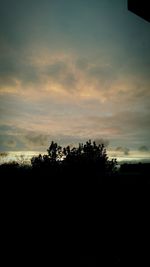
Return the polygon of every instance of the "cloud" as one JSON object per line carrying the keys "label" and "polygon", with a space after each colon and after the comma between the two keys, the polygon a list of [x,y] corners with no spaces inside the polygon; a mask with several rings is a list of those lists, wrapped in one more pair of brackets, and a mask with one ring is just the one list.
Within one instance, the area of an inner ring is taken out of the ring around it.
{"label": "cloud", "polygon": [[[141,144],[145,143],[145,145],[149,145],[149,127],[150,123],[148,114],[144,112],[144,113],[129,111],[114,113],[106,113],[107,110],[105,105],[101,107],[102,111],[100,115],[98,115],[99,107],[95,102],[80,105],[80,102],[76,103],[67,102],[61,103],[48,99],[37,104],[33,102],[25,102],[21,100],[13,103],[12,97],[10,103],[7,99],[8,108],[7,109],[8,115],[3,117],[6,124],[3,124],[0,130],[0,133],[4,140],[15,140],[16,144],[16,148],[23,147],[41,149],[47,146],[48,140],[61,138],[63,135],[67,137],[70,143],[74,140],[88,140],[86,139],[98,140],[102,138],[104,141],[109,140],[111,145],[120,146],[123,142],[125,147],[135,148]],[[92,112],[94,116],[91,116]],[[12,106],[14,110],[12,111]]]}
{"label": "cloud", "polygon": [[14,125],[2,125],[0,128],[0,135],[1,149],[3,152],[4,148],[8,150],[24,150],[28,149],[29,150],[40,149],[48,144],[48,136],[49,135],[40,133],[40,131],[36,132],[30,130],[30,131],[25,128],[17,127],[12,126]]}
{"label": "cloud", "polygon": [[110,103],[114,113],[116,108],[118,109],[127,109],[134,105],[134,109],[138,109],[144,105],[145,109],[149,106],[148,98],[150,97],[149,86],[150,82],[148,77],[145,78],[141,72],[137,77],[131,73],[123,73],[123,70],[118,69],[117,64],[110,60],[102,62],[101,58],[86,58],[78,54],[70,53],[62,53],[56,50],[54,54],[48,49],[41,52],[37,49],[36,53],[33,53],[32,49],[28,48],[24,53],[22,49],[11,48],[7,54],[4,48],[0,73],[0,79],[1,83],[0,88],[1,94],[15,94],[21,97],[32,99],[33,102],[43,99],[46,101],[47,97],[51,97],[56,101],[68,101],[87,102],[93,100],[97,101],[101,104],[105,103],[108,110]]}
{"label": "cloud", "polygon": [[117,147],[115,151],[119,152],[123,152],[125,156],[126,155],[129,155],[129,151],[131,150],[125,147]]}
{"label": "cloud", "polygon": [[11,148],[12,148],[16,147],[16,143],[15,140],[9,139],[11,140],[9,140],[5,143],[6,145],[7,146]]}
{"label": "cloud", "polygon": [[78,58],[75,63],[77,69],[82,70],[87,70],[90,65],[89,60],[85,58]]}
{"label": "cloud", "polygon": [[89,1],[86,5],[80,1],[56,1],[38,2],[35,7],[33,0],[29,6],[26,1],[19,2],[10,3],[11,8],[7,8],[7,1],[2,1],[0,13],[0,28],[1,33],[0,40],[0,92],[1,96],[0,103],[0,116],[2,127],[0,131],[3,150],[6,141],[6,149],[28,149],[32,148],[41,149],[46,146],[49,137],[72,142],[89,138],[98,140],[102,137],[117,146],[129,147],[133,146],[137,148],[141,145],[149,146],[150,116],[149,118],[150,104],[149,49],[150,40],[149,35],[149,25],[142,23],[130,16],[123,6],[124,1],[120,1],[119,5],[110,1]]}
{"label": "cloud", "polygon": [[150,119],[149,115],[145,112],[140,112],[134,111],[136,112],[130,111],[121,111],[113,114],[100,116],[93,116],[89,117],[89,121],[96,127],[96,126],[103,129],[108,129],[109,131],[109,128],[115,131],[116,128],[116,133],[125,135],[130,133],[136,133],[138,136],[138,133],[145,132],[147,132],[150,127]]}
{"label": "cloud", "polygon": [[99,62],[95,62],[95,64],[88,69],[87,76],[91,79],[93,83],[97,82],[97,86],[99,86],[98,90],[109,90],[111,88],[112,84],[112,83],[116,82],[117,76],[120,74],[118,73],[117,75],[117,70],[114,68],[113,68],[111,64],[107,64]]}
{"label": "cloud", "polygon": [[140,146],[138,150],[141,152],[148,152],[149,150],[147,146],[143,145],[144,146]]}
{"label": "cloud", "polygon": [[35,146],[39,147],[43,147],[47,145],[48,143],[49,138],[48,135],[39,134],[33,133],[28,133],[28,135],[24,135],[22,138],[25,143],[26,147],[35,147],[33,146],[37,147]]}
{"label": "cloud", "polygon": [[4,142],[4,145],[9,148],[11,148],[11,149],[16,147],[16,141],[12,139],[8,139],[8,140]]}
{"label": "cloud", "polygon": [[64,62],[66,61],[61,61],[57,60],[59,61],[56,60],[55,62],[49,65],[45,65],[45,69],[43,69],[43,72],[49,76],[54,78],[57,79],[61,76],[63,76],[63,75],[68,69],[68,67],[66,63]]}

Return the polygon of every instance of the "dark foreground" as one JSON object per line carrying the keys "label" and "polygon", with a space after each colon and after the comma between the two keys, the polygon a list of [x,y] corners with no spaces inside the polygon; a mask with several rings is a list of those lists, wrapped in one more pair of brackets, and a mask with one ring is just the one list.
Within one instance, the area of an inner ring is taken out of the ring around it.
{"label": "dark foreground", "polygon": [[2,224],[1,228],[2,240],[2,254],[4,255],[6,264],[10,260],[14,264],[26,263],[24,264],[35,263],[60,265],[64,264],[68,265],[113,266],[147,266],[150,264],[149,253],[150,249],[149,204],[150,164],[127,165],[123,165],[119,171],[108,176],[91,172],[81,171],[69,168],[64,171],[59,169],[54,173],[52,169],[46,170],[33,168],[26,166],[20,166],[16,164],[5,165],[0,166],[1,180],[1,217]]}

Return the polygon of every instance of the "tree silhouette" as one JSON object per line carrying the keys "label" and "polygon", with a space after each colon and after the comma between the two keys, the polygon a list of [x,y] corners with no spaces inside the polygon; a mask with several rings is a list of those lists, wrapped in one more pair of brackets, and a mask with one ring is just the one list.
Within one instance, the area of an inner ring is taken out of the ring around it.
{"label": "tree silhouette", "polygon": [[31,164],[33,168],[38,168],[38,170],[41,166],[42,168],[43,158],[41,154],[38,155],[40,156],[32,157],[31,160]]}
{"label": "tree silhouette", "polygon": [[114,174],[116,170],[117,161],[114,159],[109,161],[104,144],[101,144],[97,145],[95,141],[91,142],[91,139],[84,144],[83,143],[79,144],[79,146],[75,148],[70,149],[68,146],[66,150],[65,148],[65,153],[66,157],[64,162],[75,174],[81,176],[87,180],[89,176],[91,178],[90,179],[106,177],[108,178]]}
{"label": "tree silhouette", "polygon": [[64,177],[77,178],[81,177],[87,181],[90,176],[90,181],[94,180],[94,178],[100,178],[109,177],[115,172],[117,163],[115,159],[109,161],[104,144],[99,144],[97,145],[95,141],[88,140],[85,144],[81,143],[76,147],[70,148],[70,145],[63,148],[56,143],[57,142],[52,141],[48,149],[47,148],[48,155],[40,155],[31,159],[31,164],[34,169],[42,169],[42,171],[49,169],[50,173],[54,176],[61,173]]}
{"label": "tree silhouette", "polygon": [[51,160],[55,162],[57,159],[61,159],[62,155],[62,150],[61,146],[58,146],[58,144],[53,142],[54,141],[52,141],[48,149],[47,148],[48,155]]}

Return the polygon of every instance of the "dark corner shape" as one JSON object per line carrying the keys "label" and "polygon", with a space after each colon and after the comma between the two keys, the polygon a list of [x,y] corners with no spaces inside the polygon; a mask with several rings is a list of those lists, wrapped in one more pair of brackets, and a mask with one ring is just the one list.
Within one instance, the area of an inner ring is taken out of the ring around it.
{"label": "dark corner shape", "polygon": [[150,15],[149,0],[128,0],[128,10],[132,12],[149,22],[150,22]]}

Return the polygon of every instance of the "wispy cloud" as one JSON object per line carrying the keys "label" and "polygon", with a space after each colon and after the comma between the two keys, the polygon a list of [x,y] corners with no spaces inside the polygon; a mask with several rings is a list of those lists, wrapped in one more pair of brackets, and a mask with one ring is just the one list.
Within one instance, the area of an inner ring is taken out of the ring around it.
{"label": "wispy cloud", "polygon": [[146,146],[144,145],[140,147],[139,146],[139,151],[142,152],[148,152],[149,150],[150,149]]}
{"label": "wispy cloud", "polygon": [[82,1],[38,1],[35,7],[34,1],[27,2],[23,0],[19,2],[14,0],[12,4],[9,0],[9,8],[3,0],[0,12],[0,62],[0,110],[2,150],[8,149],[35,148],[40,149],[45,146],[50,138],[60,139],[70,143],[89,138],[98,140],[102,138],[110,141],[114,146],[125,147],[131,146],[138,147],[145,145],[149,147],[149,128],[150,122],[149,118],[150,106],[149,102],[150,94],[150,79],[149,75],[150,63],[149,45],[150,45],[149,24],[139,20],[127,12],[126,1],[99,1],[95,0],[86,2]]}
{"label": "wispy cloud", "polygon": [[130,149],[125,147],[117,147],[116,150],[116,152],[123,152],[125,156],[126,155],[130,155],[129,154]]}

